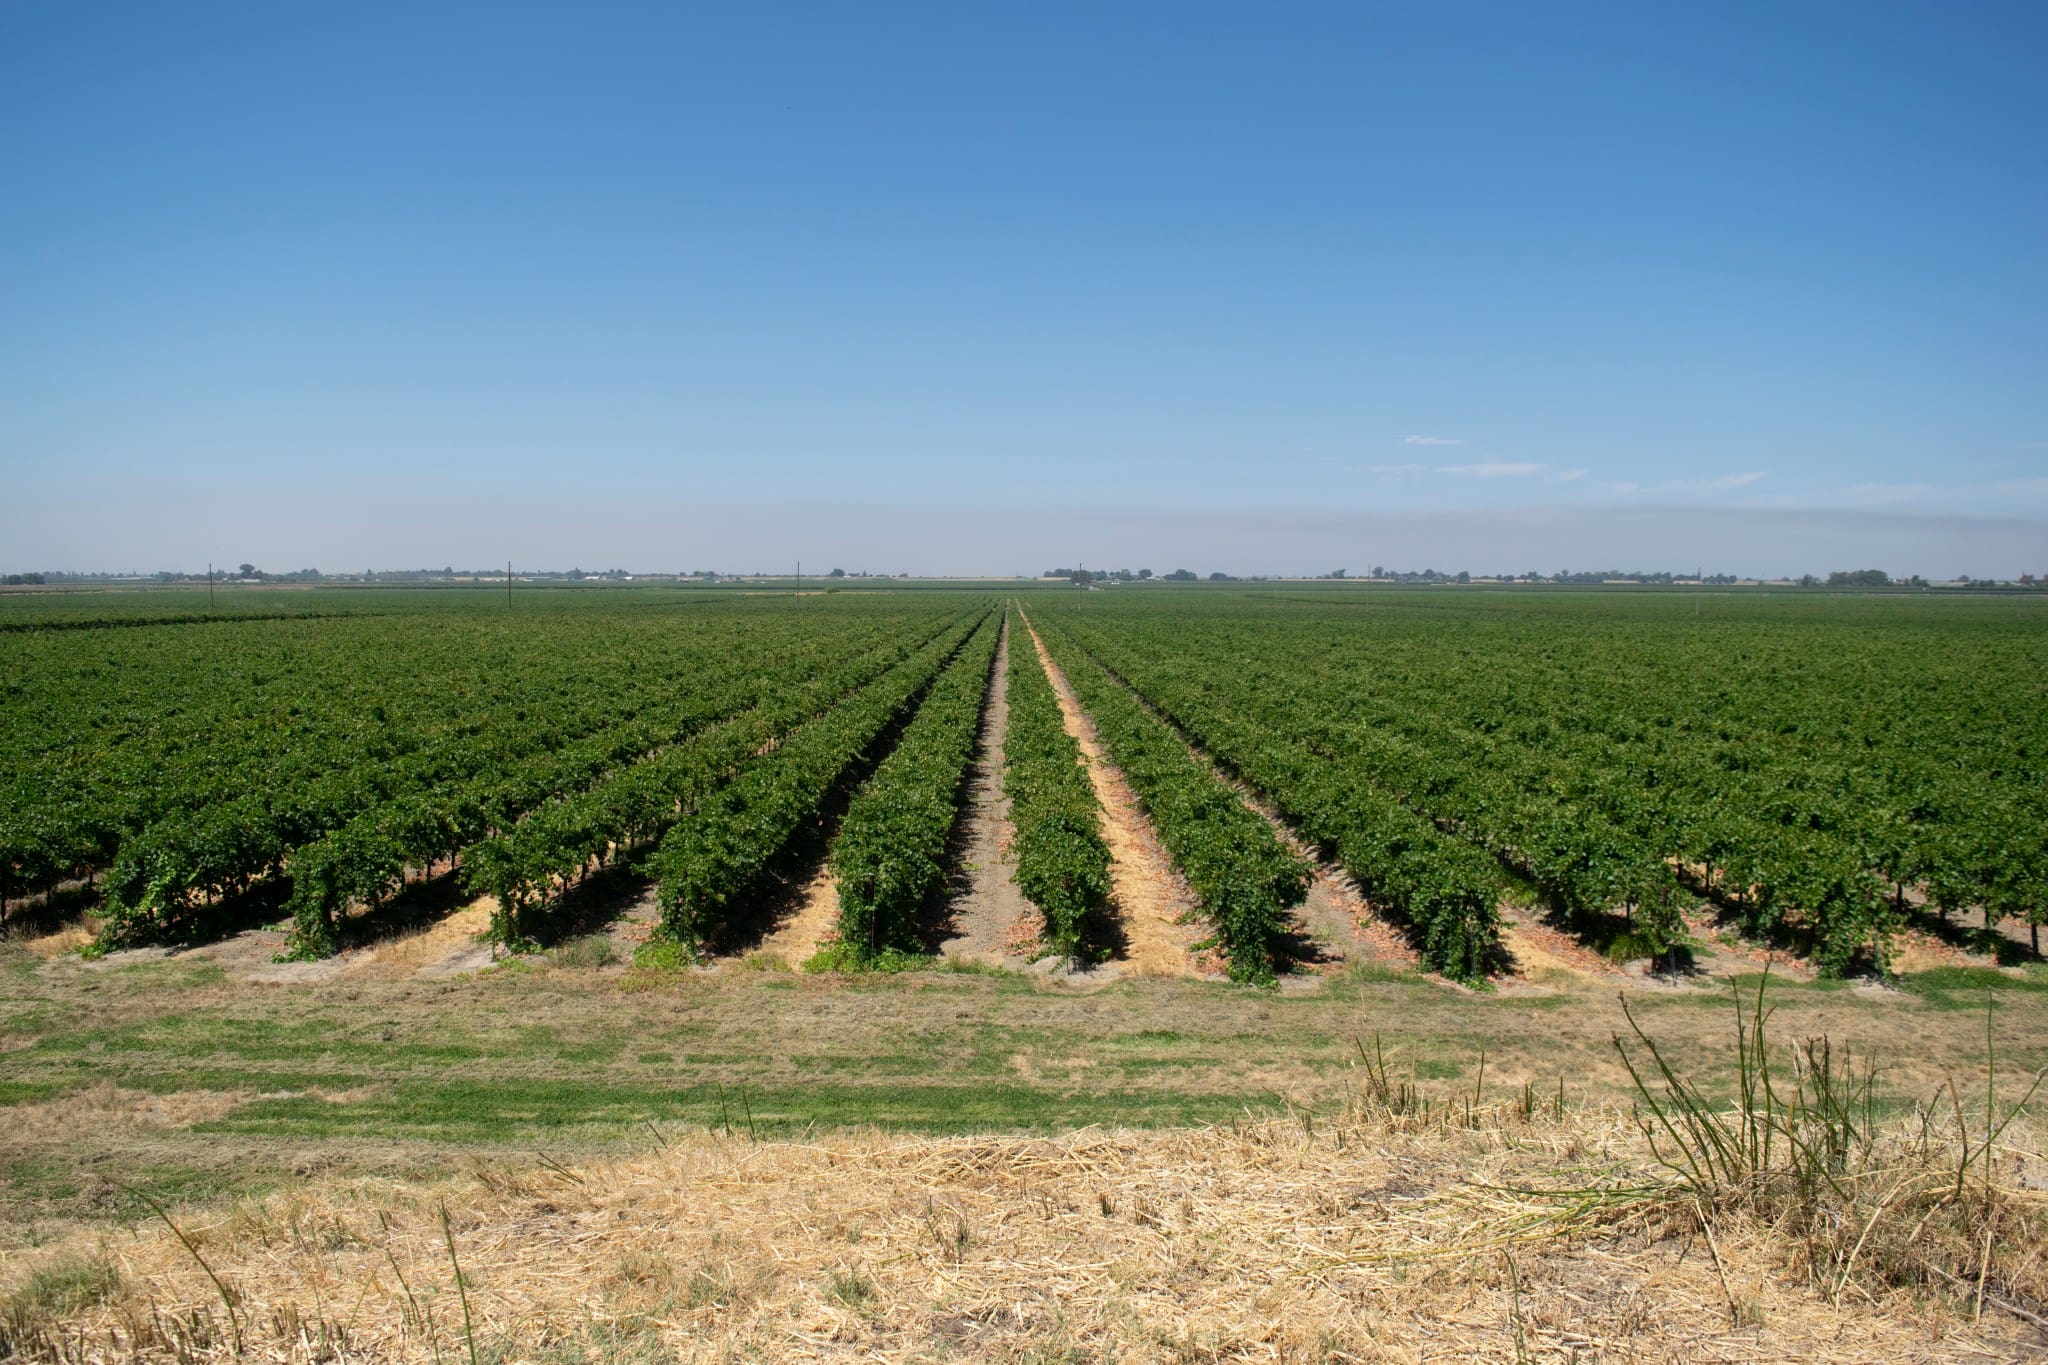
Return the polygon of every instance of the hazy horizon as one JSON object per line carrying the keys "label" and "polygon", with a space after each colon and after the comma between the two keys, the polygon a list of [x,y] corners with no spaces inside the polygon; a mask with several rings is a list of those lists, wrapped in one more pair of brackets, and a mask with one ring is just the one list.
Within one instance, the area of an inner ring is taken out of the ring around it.
{"label": "hazy horizon", "polygon": [[[1052,567],[1216,571],[1237,575],[1312,576],[1340,568],[1360,576],[1370,567],[1498,574],[1616,569],[1788,578],[1843,569],[1880,568],[1896,576],[2007,578],[2048,570],[2041,524],[2022,519],[1944,518],[1831,511],[1696,509],[1576,509],[1369,516],[1306,513],[1231,517],[1054,507],[925,509],[885,538],[873,526],[899,509],[805,502],[694,507],[641,498],[621,507],[589,508],[589,524],[552,501],[492,498],[451,517],[433,505],[343,506],[331,529],[309,537],[266,515],[275,509],[243,498],[227,509],[197,500],[169,519],[160,501],[103,499],[97,517],[133,520],[134,559],[0,565],[0,571],[201,572],[248,562],[271,574],[312,567],[331,574],[452,567],[493,569],[511,559],[521,570],[770,573],[847,571],[939,577],[1029,577]],[[1606,553],[1556,552],[1558,544],[1584,546],[1596,524]]]}

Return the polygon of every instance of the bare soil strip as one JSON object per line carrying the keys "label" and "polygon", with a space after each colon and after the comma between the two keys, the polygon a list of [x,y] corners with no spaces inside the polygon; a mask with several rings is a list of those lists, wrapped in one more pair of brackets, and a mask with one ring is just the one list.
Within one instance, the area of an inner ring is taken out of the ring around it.
{"label": "bare soil strip", "polygon": [[1014,832],[1003,777],[1008,714],[1007,693],[1010,629],[1006,618],[998,646],[976,754],[971,771],[966,812],[956,839],[959,860],[949,892],[938,944],[940,954],[993,965],[1023,966],[1025,958],[1014,950],[1020,921],[1030,921],[1035,938],[1039,917],[1014,882]]}
{"label": "bare soil strip", "polygon": [[[485,896],[420,927],[351,948],[332,956],[309,961],[276,960],[289,946],[290,934],[277,928],[255,927],[194,948],[145,947],[117,950],[90,964],[95,969],[115,968],[172,957],[215,963],[236,978],[265,984],[303,986],[367,973],[386,978],[411,977],[427,980],[445,979],[489,968],[497,958],[492,945],[478,939],[489,927],[496,900]],[[55,940],[75,945],[88,937],[81,932]]]}
{"label": "bare soil strip", "polygon": [[1368,902],[1344,870],[1298,836],[1291,826],[1251,788],[1221,768],[1207,752],[1174,727],[1195,757],[1210,767],[1217,777],[1237,793],[1246,806],[1268,822],[1282,844],[1314,865],[1314,877],[1303,903],[1293,912],[1299,945],[1308,951],[1298,964],[1312,971],[1330,970],[1361,954],[1412,969],[1419,959],[1393,932],[1369,942],[1363,931],[1373,922]]}
{"label": "bare soil strip", "polygon": [[1267,821],[1283,845],[1313,864],[1315,874],[1303,903],[1293,911],[1299,968],[1312,972],[1330,971],[1357,957],[1411,970],[1419,965],[1419,957],[1393,927],[1375,919],[1366,898],[1342,867],[1324,858],[1252,789],[1219,766],[1211,755],[1174,727],[1195,757],[1209,766],[1219,779],[1236,792],[1247,807]]}
{"label": "bare soil strip", "polygon": [[483,896],[469,906],[415,934],[400,937],[378,947],[373,960],[382,965],[413,968],[412,974],[423,979],[444,979],[488,968],[497,957],[493,944],[479,941],[479,936],[488,930],[495,907],[495,898]]}
{"label": "bare soil strip", "polygon": [[1329,971],[1356,957],[1409,970],[1419,967],[1419,957],[1397,928],[1375,916],[1366,897],[1343,868],[1303,840],[1289,823],[1254,790],[1223,768],[1216,760],[1141,696],[1135,699],[1175,730],[1192,753],[1237,794],[1249,808],[1266,820],[1284,845],[1313,864],[1316,873],[1303,903],[1294,911],[1297,937],[1314,954],[1300,964],[1312,971]]}
{"label": "bare soil strip", "polygon": [[1125,964],[1134,975],[1201,975],[1192,946],[1199,935],[1181,921],[1197,908],[1197,899],[1172,865],[1127,779],[1107,757],[1092,722],[1026,617],[1026,626],[1061,707],[1067,731],[1074,736],[1088,764],[1090,778],[1104,814],[1104,835],[1111,852],[1114,899],[1126,940]]}
{"label": "bare soil strip", "polygon": [[793,967],[799,967],[819,950],[829,938],[835,936],[838,920],[838,903],[836,877],[828,862],[821,862],[801,892],[795,911],[761,942],[757,951],[779,959]]}
{"label": "bare soil strip", "polygon": [[1499,907],[1501,943],[1512,962],[1511,983],[1527,987],[1543,974],[1562,972],[1585,978],[1620,977],[1619,969],[1572,936],[1546,924],[1536,912],[1503,899]]}

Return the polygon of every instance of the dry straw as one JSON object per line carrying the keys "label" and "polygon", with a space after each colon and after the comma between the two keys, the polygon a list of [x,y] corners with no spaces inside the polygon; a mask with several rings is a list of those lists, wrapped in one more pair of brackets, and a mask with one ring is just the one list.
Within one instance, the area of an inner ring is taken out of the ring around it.
{"label": "dry straw", "polygon": [[[521,1170],[482,1165],[431,1186],[355,1181],[313,1186],[232,1207],[14,1257],[9,1287],[91,1243],[114,1268],[100,1297],[7,1321],[14,1350],[32,1359],[194,1361],[246,1357],[283,1361],[994,1360],[1998,1360],[2036,1358],[2046,1349],[2043,1166],[2014,1104],[1944,1092],[1942,1109],[1855,1107],[1853,1134],[1828,1129],[1837,1099],[1861,1096],[1861,1075],[1811,1045],[1773,1054],[1757,1008],[1744,1017],[1745,1038],[1775,1069],[1719,1109],[1630,1038],[1645,1084],[1635,1112],[1573,1111],[1557,1091],[1522,1084],[1495,1096],[1478,1083],[1428,1090],[1376,1041],[1362,1042],[1351,1104],[1180,1132],[1088,1129],[1055,1137],[904,1138],[857,1132],[810,1142],[752,1140],[737,1115],[730,1131],[654,1132],[647,1154],[580,1165],[549,1157]],[[1689,1123],[1754,1145],[1733,1167]]]}

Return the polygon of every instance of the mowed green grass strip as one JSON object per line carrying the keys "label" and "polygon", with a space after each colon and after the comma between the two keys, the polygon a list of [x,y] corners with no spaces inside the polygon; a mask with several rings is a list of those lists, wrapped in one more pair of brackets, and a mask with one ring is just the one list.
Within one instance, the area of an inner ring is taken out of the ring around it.
{"label": "mowed green grass strip", "polygon": [[[1335,1074],[1347,1065],[1348,1036],[1231,1028],[1232,1012],[1128,1038],[1075,1017],[1042,1018],[1043,994],[1020,978],[931,973],[917,986],[825,985],[771,974],[712,986],[661,981],[654,990],[617,990],[617,976],[525,970],[430,992],[390,986],[358,992],[224,986],[215,973],[164,962],[107,973],[60,965],[85,994],[74,1009],[43,1008],[16,1018],[0,1105],[43,1101],[101,1084],[156,1095],[208,1092],[239,1097],[230,1111],[189,1131],[504,1145],[570,1137],[600,1142],[654,1122],[752,1126],[761,1133],[850,1125],[937,1132],[1056,1129],[1096,1123],[1147,1126],[1207,1123],[1282,1103],[1277,1087],[1247,1078],[1246,1066],[1285,1070],[1297,1082]],[[1089,1000],[1115,1009],[1116,991]]]}
{"label": "mowed green grass strip", "polygon": [[[1547,1095],[1563,1074],[1574,1105],[1627,1102],[1609,1037],[1622,1020],[1611,988],[1588,986],[1539,997],[1477,996],[1384,968],[1341,975],[1310,995],[1251,994],[1223,983],[1140,979],[1082,993],[1011,974],[930,972],[838,978],[770,972],[645,973],[523,964],[452,982],[344,978],[314,984],[258,985],[190,957],[111,968],[41,960],[0,943],[0,1224],[133,1214],[120,1183],[190,1200],[255,1192],[312,1171],[445,1171],[460,1152],[486,1162],[643,1148],[685,1124],[767,1137],[847,1127],[935,1133],[1060,1131],[1090,1125],[1156,1127],[1210,1124],[1307,1105],[1326,1113],[1354,1091],[1357,1047],[1380,1036],[1403,1072],[1462,1094],[1484,1074],[1488,1094],[1508,1094],[1526,1079]],[[1893,1097],[1913,1100],[1951,1073],[1979,1086],[1988,987],[2004,1091],[2048,1062],[2048,968],[2019,973],[1930,973],[1928,995],[1780,982],[1772,986],[1781,1041],[1828,1031],[1843,1048],[1877,1053]],[[1730,991],[1725,983],[1632,993],[1637,1014],[1678,1064],[1712,1090],[1732,1087]]]}
{"label": "mowed green grass strip", "polygon": [[[917,1132],[1051,1131],[1092,1125],[1155,1127],[1222,1122],[1245,1111],[1245,1097],[1157,1091],[1061,1091],[1009,1082],[912,1083],[815,1082],[798,1085],[686,1085],[589,1083],[553,1078],[526,1080],[401,1082],[373,1098],[337,1103],[313,1096],[259,1100],[191,1131],[273,1135],[301,1139],[376,1135],[451,1143],[495,1143],[628,1133],[648,1123],[697,1125],[765,1137],[826,1128],[864,1127]],[[1259,1097],[1261,1110],[1278,1097]]]}

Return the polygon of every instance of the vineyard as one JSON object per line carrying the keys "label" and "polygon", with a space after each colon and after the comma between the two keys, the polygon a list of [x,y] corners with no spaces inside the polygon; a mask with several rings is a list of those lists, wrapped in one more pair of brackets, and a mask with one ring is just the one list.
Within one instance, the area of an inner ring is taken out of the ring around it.
{"label": "vineyard", "polygon": [[[1040,613],[1076,656],[1137,699],[1249,785],[1352,876],[1375,906],[1404,921],[1431,970],[1477,980],[1493,961],[1503,898],[1533,898],[1586,938],[1666,957],[1683,943],[1687,910],[1704,906],[1759,941],[1790,943],[1828,973],[1890,970],[1894,938],[1917,906],[2026,926],[2035,949],[2048,906],[2048,641],[2033,605],[1714,599],[1711,615],[1681,599],[1295,597],[1186,595],[1062,602]],[[1255,840],[1238,841],[1253,881],[1269,859]]]}
{"label": "vineyard", "polygon": [[[813,871],[830,878],[838,908],[819,965],[915,962],[960,879],[955,850],[1003,642],[1008,740],[999,768],[1010,876],[1034,909],[1035,956],[1080,970],[1114,956],[1120,935],[1111,829],[1136,830],[1185,905],[1186,949],[1240,983],[1270,983],[1300,966],[1305,897],[1319,875],[1342,880],[1430,973],[1475,985],[1514,971],[1503,916],[1527,911],[1611,958],[1682,967],[1705,918],[1832,974],[1891,973],[1903,929],[1958,918],[2037,952],[2048,896],[2048,649],[2036,602],[1169,588],[1104,591],[875,591],[804,596],[622,589],[509,597],[489,591],[276,592],[210,615],[201,602],[116,596],[0,609],[0,914],[87,913],[100,949],[214,938],[256,920],[289,919],[289,955],[319,960],[375,935],[385,905],[428,883],[489,908],[489,938],[511,953],[550,941],[581,886],[611,873],[645,881],[656,909],[649,944],[697,964],[743,948],[779,889]],[[1096,782],[1112,771],[1133,802],[1105,807]]]}

